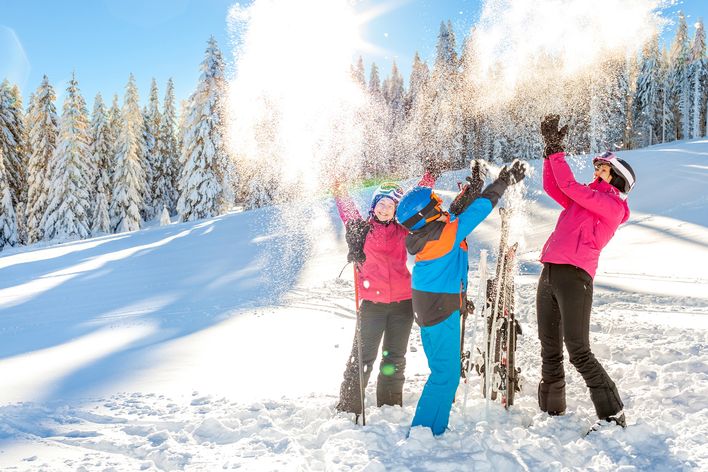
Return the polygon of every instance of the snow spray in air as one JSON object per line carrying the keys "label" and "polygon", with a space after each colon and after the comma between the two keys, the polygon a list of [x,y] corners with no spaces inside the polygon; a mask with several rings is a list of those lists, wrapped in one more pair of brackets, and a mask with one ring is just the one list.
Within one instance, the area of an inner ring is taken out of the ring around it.
{"label": "snow spray in air", "polygon": [[280,216],[271,231],[283,235],[282,253],[277,256],[275,274],[289,274],[300,265],[325,225],[331,223],[322,204],[322,197],[332,187],[331,168],[336,167],[349,173],[357,173],[361,145],[359,111],[367,99],[365,92],[352,78],[351,65],[355,52],[365,47],[358,30],[361,21],[347,0],[256,0],[247,6],[235,5],[230,11],[228,21],[234,44],[234,76],[229,85],[228,111],[229,125],[227,133],[230,151],[235,158],[247,207],[254,208],[271,204],[283,204],[279,209]]}
{"label": "snow spray in air", "polygon": [[[467,112],[480,123],[479,134],[487,137],[493,158],[505,162],[517,157],[529,160],[538,158],[543,151],[539,125],[542,117],[549,113],[558,113],[570,128],[565,149],[572,154],[596,153],[608,149],[619,149],[626,139],[624,126],[616,127],[616,114],[630,112],[616,104],[628,102],[619,98],[630,96],[632,84],[631,66],[643,46],[656,38],[666,21],[660,17],[660,8],[666,3],[659,0],[546,0],[526,1],[504,0],[485,0],[479,20],[471,31],[462,54],[463,86],[464,94],[473,104]],[[523,222],[526,218],[522,186],[506,195],[506,205],[514,208],[511,231],[523,239]]]}

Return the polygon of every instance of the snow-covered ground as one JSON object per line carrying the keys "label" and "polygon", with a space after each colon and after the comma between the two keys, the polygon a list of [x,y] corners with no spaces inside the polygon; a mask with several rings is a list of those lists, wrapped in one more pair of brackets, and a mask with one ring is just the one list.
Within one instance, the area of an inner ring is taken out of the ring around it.
{"label": "snow-covered ground", "polygon": [[[394,470],[708,470],[708,140],[699,140],[622,153],[638,173],[638,184],[629,201],[633,214],[603,253],[597,278],[591,333],[595,353],[618,384],[630,427],[582,436],[594,420],[592,404],[580,376],[568,365],[568,414],[554,418],[538,412],[535,395],[540,366],[534,307],[538,251],[554,225],[558,209],[541,191],[539,163],[526,183],[525,200],[518,202],[513,236],[522,244],[516,307],[524,329],[517,353],[526,384],[511,410],[484,403],[476,375],[468,385],[466,409],[463,384],[451,416],[450,431],[435,439],[426,428],[408,428],[428,371],[416,327],[411,338],[403,407],[374,408],[375,385],[368,386],[367,426],[356,426],[347,415],[336,415],[333,408],[354,328],[351,267],[337,277],[346,257],[342,230],[330,199],[306,209],[276,208],[233,214],[193,224],[180,224],[61,245],[7,250],[0,257],[0,464],[2,470],[58,471],[93,470]],[[475,268],[480,248],[495,249],[499,222],[495,212],[471,237],[471,262]],[[439,191],[448,198],[463,173],[449,173],[439,181]],[[574,163],[582,181],[592,173],[585,158]]]}

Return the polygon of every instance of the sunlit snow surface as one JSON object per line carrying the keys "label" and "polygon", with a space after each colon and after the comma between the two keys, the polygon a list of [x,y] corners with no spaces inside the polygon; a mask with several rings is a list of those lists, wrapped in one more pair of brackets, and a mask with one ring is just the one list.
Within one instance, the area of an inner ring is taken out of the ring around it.
{"label": "sunlit snow surface", "polygon": [[[568,413],[554,419],[538,411],[535,395],[540,369],[534,305],[539,250],[555,223],[559,208],[542,193],[540,162],[534,162],[513,234],[521,243],[516,310],[525,330],[517,352],[525,383],[516,404],[507,412],[497,404],[485,405],[476,375],[468,386],[467,408],[463,411],[464,384],[460,387],[447,434],[436,439],[423,427],[408,431],[414,408],[428,374],[417,327],[411,336],[403,407],[375,408],[375,384],[368,385],[367,427],[355,426],[348,416],[334,413],[340,379],[353,334],[355,320],[350,266],[337,278],[346,256],[343,230],[330,199],[307,209],[273,208],[61,245],[6,250],[0,259],[0,470],[95,470],[398,470],[707,470],[708,462],[708,141],[700,140],[620,153],[635,168],[639,183],[628,201],[633,215],[603,252],[596,281],[591,330],[592,348],[615,381],[624,400],[629,427],[582,436],[595,418],[589,395],[579,375],[568,364]],[[499,221],[496,212],[470,237],[473,288],[479,248],[496,249]],[[437,188],[448,201],[464,172],[445,174]],[[581,181],[591,178],[586,157],[572,161]],[[357,196],[365,209],[370,190]]]}

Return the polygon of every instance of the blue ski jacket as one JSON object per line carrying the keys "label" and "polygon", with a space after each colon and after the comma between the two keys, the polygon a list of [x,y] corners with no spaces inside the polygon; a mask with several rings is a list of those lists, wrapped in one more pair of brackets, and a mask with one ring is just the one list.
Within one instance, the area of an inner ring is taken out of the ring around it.
{"label": "blue ski jacket", "polygon": [[413,308],[416,321],[420,326],[432,326],[444,321],[452,314],[461,310],[466,298],[468,263],[468,247],[465,239],[491,212],[508,185],[499,179],[490,185],[457,217],[451,217],[445,212],[442,217],[409,234],[406,239],[406,246],[409,253],[416,256],[412,276]]}

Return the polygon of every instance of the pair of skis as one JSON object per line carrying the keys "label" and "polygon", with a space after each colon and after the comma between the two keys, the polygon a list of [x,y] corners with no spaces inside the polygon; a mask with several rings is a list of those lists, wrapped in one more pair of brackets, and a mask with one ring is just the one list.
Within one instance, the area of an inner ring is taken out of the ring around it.
{"label": "pair of skis", "polygon": [[[509,211],[500,207],[501,221],[501,233],[495,274],[494,278],[487,279],[486,251],[482,251],[480,259],[480,270],[479,291],[485,292],[478,298],[483,298],[481,316],[484,320],[484,334],[483,349],[477,348],[474,364],[471,359],[471,350],[462,350],[462,376],[467,384],[472,365],[482,378],[482,395],[493,402],[498,399],[505,408],[513,405],[515,394],[521,390],[520,368],[516,367],[515,353],[517,345],[517,337],[522,333],[514,311],[514,273],[516,253],[518,244],[508,245],[509,225]],[[475,347],[474,336],[471,345]]]}

